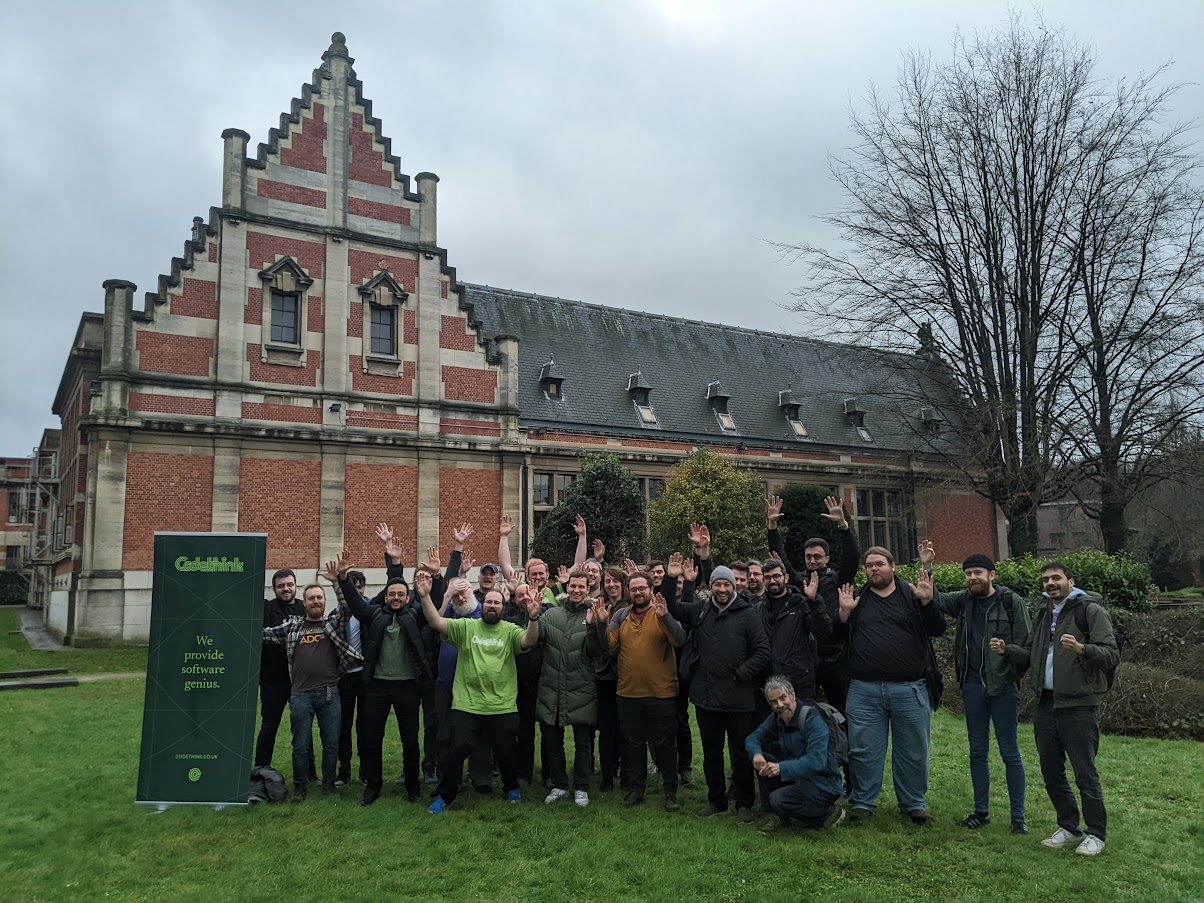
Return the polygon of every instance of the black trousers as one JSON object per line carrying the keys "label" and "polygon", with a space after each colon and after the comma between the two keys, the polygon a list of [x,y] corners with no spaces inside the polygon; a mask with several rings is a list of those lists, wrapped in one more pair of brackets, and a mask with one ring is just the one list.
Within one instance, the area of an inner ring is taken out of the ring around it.
{"label": "black trousers", "polygon": [[[362,737],[363,703],[365,688],[362,670],[345,674],[340,678],[338,686],[341,709],[341,718],[338,754],[339,770],[342,775],[349,775],[353,751],[352,741],[353,731],[355,735],[355,748],[360,750],[362,758],[363,742]],[[356,718],[357,705],[359,709],[359,719]]]}
{"label": "black trousers", "polygon": [[[546,738],[543,750],[552,787],[556,789],[569,789],[565,748],[565,726],[540,723],[541,737]],[[574,744],[573,775],[573,790],[588,791],[592,760],[594,725],[571,725]]]}
{"label": "black trousers", "polygon": [[653,759],[661,775],[665,794],[676,794],[678,782],[677,763],[678,759],[676,735],[676,700],[672,698],[662,699],[649,697],[633,698],[618,696],[617,701],[621,729],[628,742],[628,754],[625,767],[630,774],[627,788],[643,796],[647,782],[647,747],[651,747]]}
{"label": "black trousers", "polygon": [[[439,768],[439,752],[448,749],[453,742],[452,731],[452,706],[453,696],[451,687],[443,684],[435,684],[435,720],[438,728],[436,744],[427,748],[436,756],[434,768]],[[468,768],[470,781],[475,788],[486,788],[492,784],[493,754],[487,737],[481,735],[476,745],[468,754]]]}
{"label": "black trousers", "polygon": [[451,743],[447,747],[439,768],[441,779],[437,792],[447,804],[452,803],[458,794],[465,759],[476,746],[482,736],[486,737],[498,763],[505,793],[518,789],[518,778],[515,761],[515,749],[518,726],[518,713],[480,715],[453,709],[450,714]]}
{"label": "black trousers", "polygon": [[839,796],[819,789],[810,781],[783,783],[779,777],[766,778],[762,776],[759,780],[764,809],[780,818],[787,826],[792,821],[799,821],[804,827],[821,829],[825,820],[835,811],[835,804]]}
{"label": "black trousers", "polygon": [[[291,696],[291,679],[266,681],[260,683],[261,713],[261,726],[256,742],[254,766],[270,766],[279,726],[285,709]],[[317,779],[312,740],[311,736],[309,743],[309,759],[308,780],[315,783]]]}
{"label": "black trousers", "polygon": [[757,726],[755,712],[725,712],[706,709],[696,706],[703,756],[703,766],[708,792],[708,801],[721,811],[728,808],[726,772],[724,758],[724,746],[726,741],[732,767],[732,780],[737,808],[751,808],[755,800],[754,773],[745,746],[745,739]]}
{"label": "black trousers", "polygon": [[626,755],[625,743],[620,726],[616,693],[617,681],[611,680],[595,680],[598,702],[598,738],[599,764],[603,783],[613,783],[623,765]]}
{"label": "black trousers", "polygon": [[1033,717],[1034,734],[1042,774],[1047,792],[1055,809],[1059,826],[1074,834],[1080,834],[1080,810],[1066,777],[1065,762],[1069,759],[1082,802],[1082,814],[1088,833],[1106,841],[1107,819],[1101,785],[1095,762],[1099,744],[1098,706],[1078,706],[1055,708],[1052,691],[1043,691]]}
{"label": "black trousers", "polygon": [[391,709],[396,713],[403,756],[403,772],[407,791],[417,793],[420,788],[418,733],[419,693],[416,680],[380,680],[374,678],[366,687],[361,716],[362,726],[361,765],[366,786],[379,791],[383,784],[383,741],[386,723]]}
{"label": "black trousers", "polygon": [[[520,670],[517,683],[517,700],[516,745],[517,768],[520,778],[529,782],[533,780],[535,757],[535,739],[537,719],[535,713],[538,690],[538,676]],[[541,770],[546,778],[546,755]]]}
{"label": "black trousers", "polygon": [[690,724],[689,713],[689,681],[679,680],[679,690],[675,703],[677,763],[679,773],[692,767],[693,736]]}
{"label": "black trousers", "polygon": [[[837,660],[829,662],[823,661],[818,663],[815,674],[818,686],[823,692],[825,701],[834,708],[844,714],[846,710],[847,696],[850,677],[847,662],[847,657],[842,655]],[[800,699],[805,698],[800,695]]]}
{"label": "black trousers", "polygon": [[422,752],[422,767],[424,771],[433,771],[437,768],[439,751],[438,740],[437,684],[433,684],[421,692],[420,697],[423,729]]}

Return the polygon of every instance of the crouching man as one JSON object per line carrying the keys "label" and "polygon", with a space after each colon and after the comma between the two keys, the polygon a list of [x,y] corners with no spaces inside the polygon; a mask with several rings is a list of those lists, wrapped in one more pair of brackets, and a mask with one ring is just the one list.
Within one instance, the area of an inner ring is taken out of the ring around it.
{"label": "crouching man", "polygon": [[[307,793],[307,777],[310,766],[313,720],[317,718],[322,748],[322,789],[333,791],[335,787],[341,717],[339,678],[350,669],[362,664],[362,657],[346,641],[347,608],[341,606],[327,617],[325,591],[319,584],[310,584],[303,590],[304,618],[289,618],[279,625],[263,629],[262,642],[285,645],[291,684],[290,708],[292,733],[293,795],[294,800],[305,800]],[[336,567],[333,562],[326,571],[332,578]]]}
{"label": "crouching man", "polygon": [[830,748],[828,727],[822,715],[813,705],[799,706],[793,685],[783,676],[773,676],[766,682],[765,696],[773,712],[744,742],[754,768],[760,776],[762,802],[771,817],[759,830],[768,834],[797,822],[801,827],[823,829],[842,821],[845,811],[835,806],[843,792],[839,769]]}

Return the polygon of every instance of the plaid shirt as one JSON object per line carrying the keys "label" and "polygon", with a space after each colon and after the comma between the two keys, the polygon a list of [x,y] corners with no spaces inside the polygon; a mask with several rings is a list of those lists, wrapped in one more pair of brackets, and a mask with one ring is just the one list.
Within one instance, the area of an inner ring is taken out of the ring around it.
{"label": "plaid shirt", "polygon": [[[345,606],[341,606],[324,619],[323,623],[324,632],[334,645],[337,656],[340,675],[363,664],[363,656],[348,643],[346,636],[346,629],[349,612]],[[289,618],[279,626],[263,628],[263,642],[281,644],[286,646],[289,669],[291,677],[294,652],[307,622],[305,618]]]}

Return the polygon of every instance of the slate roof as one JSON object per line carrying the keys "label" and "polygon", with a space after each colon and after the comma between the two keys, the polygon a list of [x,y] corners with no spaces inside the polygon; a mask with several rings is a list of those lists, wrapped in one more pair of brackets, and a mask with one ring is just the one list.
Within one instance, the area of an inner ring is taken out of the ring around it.
{"label": "slate roof", "polygon": [[[911,354],[894,354],[808,338],[664,316],[463,283],[463,303],[484,339],[507,335],[519,338],[519,421],[528,428],[553,428],[797,449],[825,446],[862,452],[952,452],[952,400],[935,366]],[[651,388],[649,399],[660,427],[643,427],[628,389],[629,375],[640,371]],[[707,384],[718,379],[729,398],[728,411],[735,420],[736,433],[724,432],[707,397]],[[801,407],[799,416],[811,439],[797,440],[778,404],[780,390],[790,390]],[[551,358],[563,380],[561,400],[549,400],[539,383],[540,371]],[[935,399],[948,401],[938,408],[945,422],[940,438],[926,432],[919,410]],[[856,396],[873,442],[865,442],[844,412],[844,399]]]}

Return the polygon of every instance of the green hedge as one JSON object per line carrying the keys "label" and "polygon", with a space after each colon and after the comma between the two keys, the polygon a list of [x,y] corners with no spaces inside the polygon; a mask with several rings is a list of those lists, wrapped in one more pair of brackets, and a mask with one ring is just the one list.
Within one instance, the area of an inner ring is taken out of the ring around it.
{"label": "green hedge", "polygon": [[[1056,558],[1073,570],[1076,587],[1101,594],[1109,608],[1138,612],[1150,611],[1154,606],[1150,595],[1155,590],[1148,565],[1124,554],[1110,555],[1096,549],[1082,549]],[[1031,600],[1041,596],[1040,572],[1043,566],[1054,559],[1026,555],[998,562],[996,566],[996,584],[1005,586]],[[934,569],[934,582],[938,590],[949,592],[965,588],[964,574],[959,564],[937,564]],[[900,564],[896,574],[902,579],[915,583],[915,565]],[[864,583],[864,573],[859,573],[859,583]]]}

